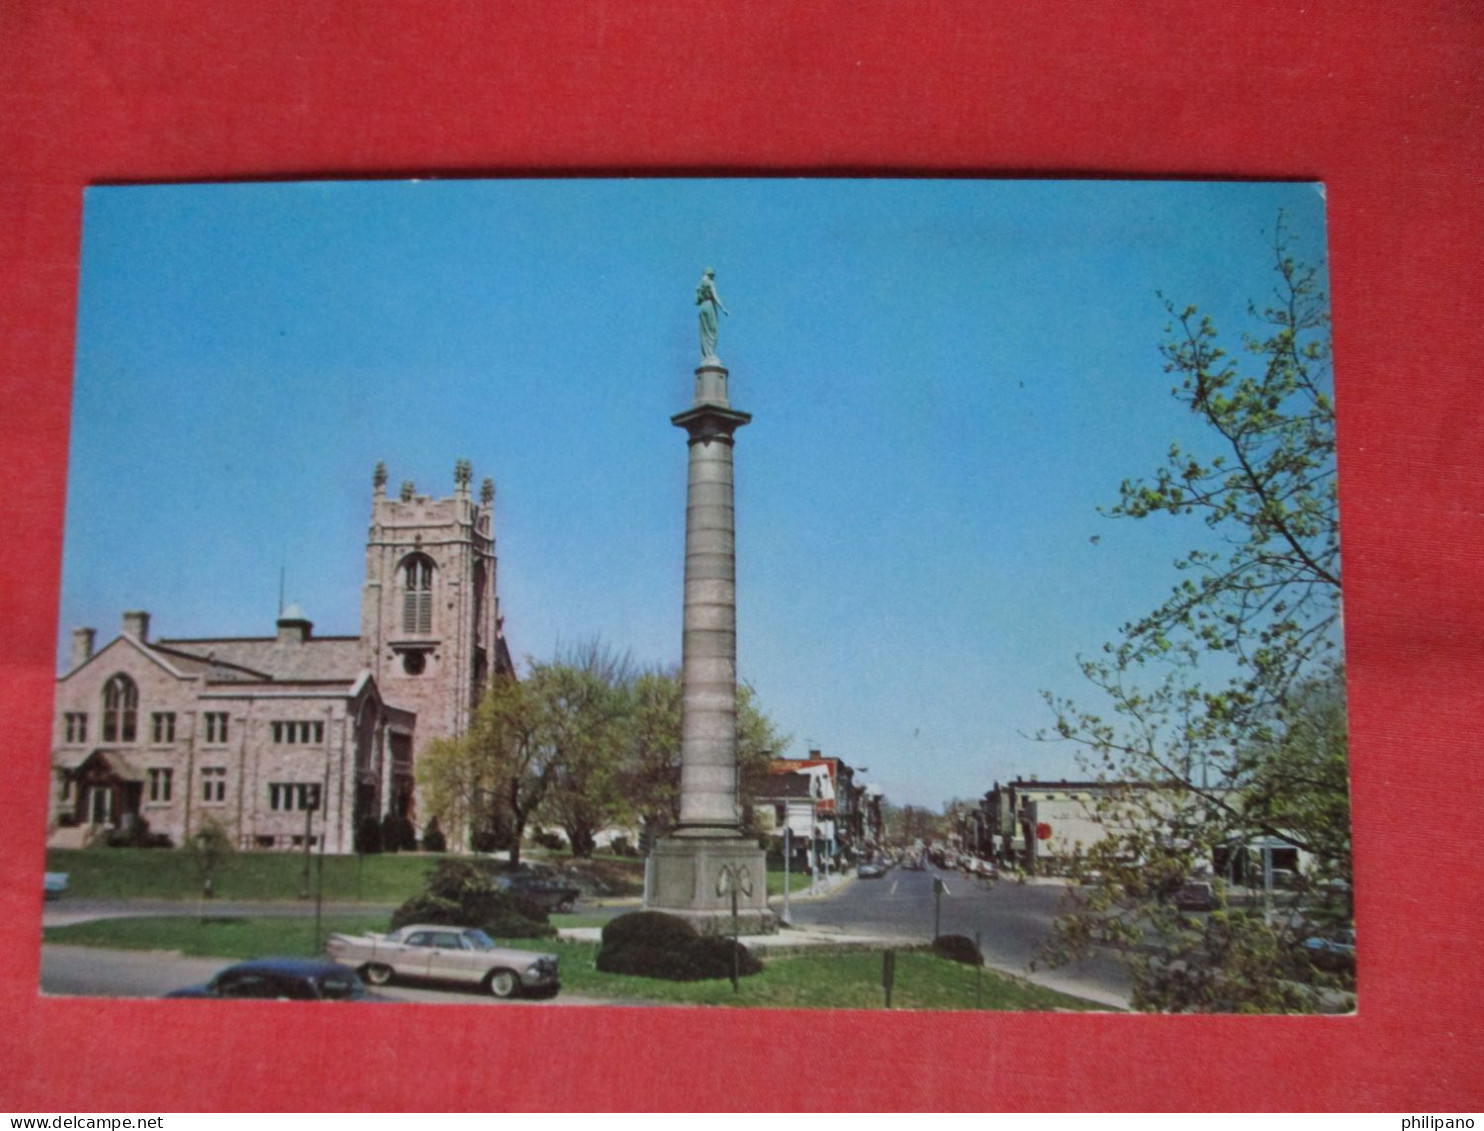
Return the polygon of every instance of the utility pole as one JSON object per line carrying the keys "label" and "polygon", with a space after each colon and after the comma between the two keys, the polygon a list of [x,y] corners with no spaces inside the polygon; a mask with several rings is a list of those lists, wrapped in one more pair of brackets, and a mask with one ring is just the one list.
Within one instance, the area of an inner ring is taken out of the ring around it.
{"label": "utility pole", "polygon": [[791,924],[791,882],[790,873],[791,851],[791,825],[785,820],[783,839],[784,869],[784,905],[782,919],[783,924]]}

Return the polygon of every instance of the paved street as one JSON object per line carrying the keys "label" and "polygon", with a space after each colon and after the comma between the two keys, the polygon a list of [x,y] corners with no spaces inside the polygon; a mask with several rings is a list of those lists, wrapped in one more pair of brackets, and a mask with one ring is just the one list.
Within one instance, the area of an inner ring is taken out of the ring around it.
{"label": "paved street", "polygon": [[[42,946],[41,989],[44,994],[64,996],[158,998],[175,989],[206,982],[219,971],[234,963],[231,959],[185,957],[173,952],[139,951],[49,944]],[[410,986],[398,984],[375,991],[377,996],[393,1002],[500,1006],[510,1004],[489,994],[454,986]],[[602,1001],[564,993],[550,999],[517,999],[520,1004],[555,1005],[617,1004],[607,1000]],[[648,1001],[621,1004],[649,1005]],[[196,1003],[184,1002],[183,1008]]]}
{"label": "paved street", "polygon": [[1108,954],[1054,970],[1028,968],[1059,909],[1065,888],[1061,881],[1020,884],[1009,878],[992,884],[957,872],[942,872],[932,868],[917,873],[895,867],[880,880],[856,880],[828,899],[792,900],[792,921],[797,924],[927,941],[932,937],[934,922],[933,877],[942,877],[948,889],[941,902],[941,933],[982,937],[982,950],[989,966],[1025,977],[1039,984],[1112,1005],[1127,1006],[1131,987],[1125,964]]}
{"label": "paved street", "polygon": [[[926,942],[933,936],[933,877],[941,876],[948,888],[941,905],[941,932],[947,934],[980,935],[987,964],[1045,986],[1114,1006],[1127,1006],[1131,989],[1126,967],[1113,955],[1102,955],[1064,968],[1031,970],[1029,965],[1060,907],[1065,886],[1058,880],[1019,884],[1008,878],[993,884],[955,872],[893,870],[880,880],[847,880],[827,895],[791,899],[792,922],[797,926],[905,942]],[[204,981],[228,961],[113,950],[107,963],[98,961],[98,949],[48,945],[43,948],[42,988],[47,993],[154,997],[181,986]],[[52,926],[104,917],[199,913],[195,904],[152,900],[65,900],[45,905],[44,924]],[[313,915],[313,903],[224,903],[212,905],[214,915]],[[493,998],[451,990],[395,987],[387,995],[409,1001],[495,1003]],[[325,904],[324,914],[390,912],[390,907]],[[584,915],[609,916],[636,909],[636,903],[619,906],[580,908]],[[565,993],[556,1000],[560,1004],[583,1004]],[[773,897],[771,906],[781,911],[782,897]]]}

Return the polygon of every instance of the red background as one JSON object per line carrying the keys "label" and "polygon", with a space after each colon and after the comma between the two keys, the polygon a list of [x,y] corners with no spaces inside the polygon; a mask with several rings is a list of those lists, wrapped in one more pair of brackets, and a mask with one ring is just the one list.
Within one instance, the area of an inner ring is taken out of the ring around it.
{"label": "red background", "polygon": [[[0,357],[10,533],[0,563],[6,626],[0,669],[6,784],[0,834],[0,1105],[16,1110],[496,1109],[500,1107],[1459,1109],[1484,1108],[1479,835],[1484,460],[1480,460],[1482,8],[1476,3],[949,2],[354,4],[342,0],[225,2],[11,0],[0,4]],[[36,951],[81,190],[102,181],[596,172],[1024,174],[1321,178],[1328,186],[1352,728],[1361,1008],[1353,1018],[1257,1018],[406,1007],[348,1015],[342,1010],[39,999]]]}

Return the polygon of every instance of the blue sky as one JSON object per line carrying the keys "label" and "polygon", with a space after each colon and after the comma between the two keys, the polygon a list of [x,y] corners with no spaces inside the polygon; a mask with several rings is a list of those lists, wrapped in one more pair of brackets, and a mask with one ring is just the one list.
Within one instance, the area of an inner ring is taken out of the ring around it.
{"label": "blue sky", "polygon": [[1245,306],[1272,295],[1272,227],[1283,209],[1296,255],[1323,262],[1323,196],[1316,185],[1066,181],[546,180],[95,187],[86,196],[59,650],[76,624],[113,636],[123,608],[151,610],[157,635],[271,635],[280,579],[322,634],[356,634],[373,464],[385,460],[392,488],[410,478],[422,493],[450,494],[455,458],[496,480],[501,600],[513,653],[540,658],[594,636],[648,664],[679,662],[686,449],[669,416],[688,405],[698,352],[693,288],[709,265],[726,306],[718,352],[731,371],[732,402],[755,417],[737,436],[739,669],[800,755],[810,745],[865,767],[894,801],[934,805],[1018,774],[1075,774],[1071,751],[1029,738],[1049,721],[1039,690],[1081,691],[1076,661],[1161,599],[1176,579],[1170,562],[1204,536],[1196,519],[1113,521],[1098,516],[1123,479],[1154,471],[1172,440],[1201,437],[1171,392],[1157,349],[1166,319],[1157,292],[1211,313],[1232,349],[1250,323]]}

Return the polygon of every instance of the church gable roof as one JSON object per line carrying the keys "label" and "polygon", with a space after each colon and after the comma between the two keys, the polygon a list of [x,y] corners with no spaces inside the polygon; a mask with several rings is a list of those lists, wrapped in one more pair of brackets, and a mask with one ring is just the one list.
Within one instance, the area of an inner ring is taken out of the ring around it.
{"label": "church gable roof", "polygon": [[112,656],[112,662],[117,662],[120,649],[143,656],[170,675],[179,679],[197,678],[198,673],[178,663],[170,656],[157,651],[154,646],[144,643],[130,633],[122,633],[96,651],[83,662],[59,677],[59,682],[65,682],[90,667],[103,661],[105,657]]}
{"label": "church gable roof", "polygon": [[246,673],[235,678],[262,678],[291,681],[353,681],[365,666],[360,637],[316,637],[297,642],[287,642],[275,637],[259,638],[161,639],[159,646],[170,653],[188,655],[197,661],[214,663],[222,669],[222,674],[210,673],[212,680],[230,680],[234,670]]}

